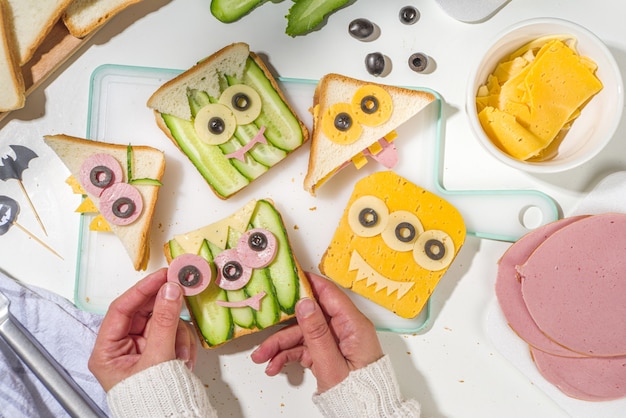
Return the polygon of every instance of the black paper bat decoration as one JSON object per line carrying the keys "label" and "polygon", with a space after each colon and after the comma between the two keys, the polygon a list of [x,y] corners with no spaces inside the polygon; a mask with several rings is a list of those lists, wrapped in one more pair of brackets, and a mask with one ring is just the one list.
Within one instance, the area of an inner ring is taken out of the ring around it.
{"label": "black paper bat decoration", "polygon": [[17,217],[19,210],[19,204],[13,199],[7,196],[2,195],[0,198],[0,235],[5,234],[14,223]]}
{"label": "black paper bat decoration", "polygon": [[23,172],[28,166],[30,161],[39,156],[29,148],[19,145],[9,145],[13,150],[15,154],[15,158],[8,155],[5,156],[0,159],[0,180],[16,179],[21,181]]}

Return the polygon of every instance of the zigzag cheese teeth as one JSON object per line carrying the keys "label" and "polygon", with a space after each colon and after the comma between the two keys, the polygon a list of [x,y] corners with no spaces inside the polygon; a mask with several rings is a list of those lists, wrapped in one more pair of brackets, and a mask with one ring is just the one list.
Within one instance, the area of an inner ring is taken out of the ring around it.
{"label": "zigzag cheese teeth", "polygon": [[173,259],[168,270],[167,277],[168,281],[179,283],[182,287],[185,296],[192,296],[200,293],[208,286],[213,276],[212,270],[208,262],[203,258],[197,255],[191,254],[183,254]]}
{"label": "zigzag cheese teeth", "polygon": [[108,154],[101,153],[93,155],[86,159],[81,166],[80,171],[80,183],[87,192],[99,197],[102,193],[104,189],[112,185],[123,181],[123,172],[119,163],[115,158]]}
{"label": "zigzag cheese teeth", "polygon": [[132,223],[139,218],[143,210],[143,200],[141,195],[137,188],[127,183],[117,183],[103,190],[100,199],[100,211],[106,220],[116,225],[127,225]]}

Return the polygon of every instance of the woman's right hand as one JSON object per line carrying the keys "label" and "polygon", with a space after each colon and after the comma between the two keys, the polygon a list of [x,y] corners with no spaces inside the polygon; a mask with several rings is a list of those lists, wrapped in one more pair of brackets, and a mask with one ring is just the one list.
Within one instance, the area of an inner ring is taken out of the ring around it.
{"label": "woman's right hand", "polygon": [[310,298],[302,298],[296,305],[297,324],[285,327],[265,340],[250,356],[255,363],[267,363],[266,374],[273,376],[279,373],[284,366],[290,363],[299,362],[303,367],[310,368],[317,381],[317,391],[321,393],[333,387],[345,379],[351,371],[367,366],[381,358],[383,353],[374,325],[365,315],[361,313],[350,299],[337,285],[318,275],[309,272],[309,281],[317,301]]}

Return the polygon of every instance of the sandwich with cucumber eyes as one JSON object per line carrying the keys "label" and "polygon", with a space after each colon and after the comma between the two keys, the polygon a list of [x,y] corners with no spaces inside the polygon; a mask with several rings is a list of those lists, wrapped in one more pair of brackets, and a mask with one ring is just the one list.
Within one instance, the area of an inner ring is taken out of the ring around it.
{"label": "sandwich with cucumber eyes", "polygon": [[157,124],[161,129],[191,161],[219,198],[227,199],[247,186],[282,160],[308,140],[308,130],[287,101],[277,82],[259,56],[249,50],[249,46],[244,43],[234,43],[223,48],[163,85],[149,99],[146,105],[154,111]]}
{"label": "sandwich with cucumber eyes", "polygon": [[135,270],[146,270],[150,256],[149,239],[151,226],[165,165],[165,158],[163,152],[150,146],[112,144],[59,134],[43,136],[46,144],[51,147],[71,172],[67,182],[75,193],[86,197],[75,211],[94,215],[88,228],[95,233],[112,232],[118,237],[129,256]]}
{"label": "sandwich with cucumber eyes", "polygon": [[241,336],[259,331],[294,317],[296,302],[303,297],[312,297],[310,285],[293,252],[281,214],[270,199],[254,199],[228,217],[193,231],[175,236],[164,245],[164,253],[169,264],[168,280],[177,282],[182,285],[187,307],[202,344],[206,348],[214,348]]}
{"label": "sandwich with cucumber eyes", "polygon": [[352,163],[358,169],[372,159],[390,169],[394,167],[398,157],[394,141],[397,135],[395,131],[398,127],[422,111],[425,107],[436,99],[433,93],[424,90],[399,87],[360,80],[337,74],[328,74],[319,81],[314,95],[312,108],[313,122],[308,170],[304,180],[304,189],[315,195],[317,190],[334,175]]}

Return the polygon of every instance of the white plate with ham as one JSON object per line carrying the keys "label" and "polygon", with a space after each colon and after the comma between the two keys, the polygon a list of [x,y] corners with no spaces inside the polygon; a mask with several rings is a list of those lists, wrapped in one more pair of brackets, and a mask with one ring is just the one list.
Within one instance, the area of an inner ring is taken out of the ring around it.
{"label": "white plate with ham", "polygon": [[537,229],[520,239],[508,249],[499,261],[496,282],[496,300],[491,308],[488,320],[488,332],[500,352],[574,417],[600,416],[605,417],[622,416],[626,408],[626,256],[626,223],[625,204],[617,204],[626,194],[626,173],[615,173],[599,184],[570,216]]}

